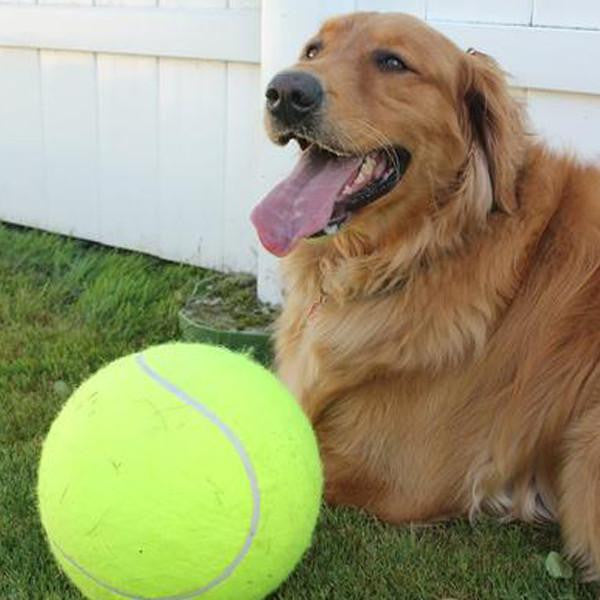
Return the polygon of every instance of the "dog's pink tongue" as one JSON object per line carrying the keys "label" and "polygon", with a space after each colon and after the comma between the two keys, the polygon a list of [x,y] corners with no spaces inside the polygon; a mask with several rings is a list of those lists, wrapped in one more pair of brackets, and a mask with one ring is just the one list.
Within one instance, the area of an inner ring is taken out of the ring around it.
{"label": "dog's pink tongue", "polygon": [[289,253],[296,242],[301,238],[309,236],[323,229],[327,224],[333,212],[334,204],[346,183],[350,181],[361,165],[362,158],[341,158],[315,151],[307,150],[302,155],[298,163],[290,175],[276,186],[252,211],[251,219],[265,248],[276,256],[283,256]]}

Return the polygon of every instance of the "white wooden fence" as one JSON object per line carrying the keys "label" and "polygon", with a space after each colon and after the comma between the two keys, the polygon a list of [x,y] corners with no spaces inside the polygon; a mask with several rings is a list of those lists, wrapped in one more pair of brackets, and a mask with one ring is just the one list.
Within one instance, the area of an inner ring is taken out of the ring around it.
{"label": "white wooden fence", "polygon": [[513,76],[515,85],[528,102],[534,126],[554,144],[576,149],[583,157],[600,158],[600,3],[595,0],[328,0],[53,0],[0,2],[0,219],[213,268],[258,273],[262,298],[278,299],[275,261],[260,250],[247,214],[260,197],[290,166],[295,151],[271,148],[261,130],[261,91],[272,74],[294,60],[302,43],[328,15],[355,10],[399,10],[421,16],[465,48],[471,46],[494,55]]}

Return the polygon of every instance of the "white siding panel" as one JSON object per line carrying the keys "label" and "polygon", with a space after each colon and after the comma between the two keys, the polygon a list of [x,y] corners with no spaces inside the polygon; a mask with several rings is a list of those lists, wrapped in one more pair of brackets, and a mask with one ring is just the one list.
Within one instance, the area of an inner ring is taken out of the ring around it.
{"label": "white siding panel", "polygon": [[427,0],[427,18],[454,21],[511,24],[530,24],[532,5],[533,0],[489,0],[485,1],[477,0]]}
{"label": "white siding panel", "polygon": [[30,3],[34,4],[50,6],[54,5],[55,6],[93,6],[94,4],[93,0],[37,0]]}
{"label": "white siding panel", "polygon": [[356,10],[363,11],[398,12],[408,13],[421,18],[425,18],[426,8],[426,0],[356,0]]}
{"label": "white siding panel", "polygon": [[567,94],[549,93],[532,90],[528,93],[529,113],[536,131],[555,149],[573,152],[586,159],[600,160],[600,96],[592,96],[580,94]]}
{"label": "white siding panel", "polygon": [[252,8],[256,9],[260,8],[261,0],[229,0],[228,5],[231,8]]}
{"label": "white siding panel", "polygon": [[[159,64],[159,141],[160,205],[160,235],[164,257],[213,268],[223,268],[223,213],[225,138],[226,67],[224,63],[163,58]],[[222,9],[227,7],[227,0],[159,0],[160,7]]]}
{"label": "white siding panel", "polygon": [[44,228],[94,240],[98,233],[97,161],[96,82],[95,60],[93,55],[67,52],[42,51],[40,59],[41,70],[44,150],[45,172]]}
{"label": "white siding panel", "polygon": [[454,23],[446,21],[433,21],[429,23],[464,49],[473,47],[494,57],[508,73],[514,76],[516,85],[532,88],[596,94],[600,93],[600,78],[589,75],[595,73],[600,62],[600,31],[557,29],[541,27],[531,27]]}
{"label": "white siding panel", "polygon": [[104,243],[161,254],[158,245],[158,213],[157,92],[157,59],[106,55],[99,55],[97,60],[98,76],[98,125],[100,165],[99,170],[100,240]]}
{"label": "white siding panel", "polygon": [[104,7],[149,7],[157,6],[158,2],[155,0],[102,0],[95,3]]}
{"label": "white siding panel", "polygon": [[159,0],[158,4],[160,7],[193,8],[200,8],[204,9],[209,8],[226,8],[227,5],[226,0]]}
{"label": "white siding panel", "polygon": [[[45,175],[43,227],[50,230],[89,239],[97,239],[98,234],[97,155],[97,134],[96,62],[93,54],[50,50],[40,50],[40,63]],[[92,6],[92,0],[38,0],[38,5]]]}
{"label": "white siding panel", "polygon": [[[317,31],[322,22],[331,17],[334,17],[343,14],[352,12],[355,8],[356,0],[331,0],[326,2],[311,0],[315,9],[307,14],[315,21],[311,33],[311,35]],[[305,24],[307,21],[306,17],[303,20]]]}
{"label": "white siding panel", "polygon": [[536,0],[534,4],[535,8],[533,18],[533,23],[541,25],[559,27],[575,27],[600,29],[600,5],[598,0],[570,0],[566,2],[563,0]]}
{"label": "white siding panel", "polygon": [[40,226],[45,212],[43,195],[44,181],[43,136],[39,68],[39,53],[33,50],[11,49],[0,49],[0,130],[1,134],[0,151],[0,218],[22,224]]}
{"label": "white siding panel", "polygon": [[260,30],[259,24],[260,18],[259,11],[243,9],[235,10],[219,9],[191,10],[187,8],[169,8],[159,9],[153,6],[146,6],[145,0],[133,0],[135,6],[50,6],[0,5],[0,46],[58,49],[150,56],[186,57],[219,60],[232,60],[244,62],[259,62]]}
{"label": "white siding panel", "polygon": [[257,265],[257,243],[255,231],[249,219],[250,212],[259,199],[256,181],[258,166],[257,146],[261,122],[262,96],[260,89],[260,72],[258,68],[249,65],[230,63],[228,67],[228,83],[226,139],[227,155],[225,162],[226,167],[224,209],[224,234],[223,239],[224,263],[235,270],[255,272]]}
{"label": "white siding panel", "polygon": [[160,153],[160,202],[159,217],[161,244],[164,256],[215,268],[223,268],[222,245],[225,141],[226,97],[226,71],[223,63],[162,59],[160,66],[160,117],[159,121]]}

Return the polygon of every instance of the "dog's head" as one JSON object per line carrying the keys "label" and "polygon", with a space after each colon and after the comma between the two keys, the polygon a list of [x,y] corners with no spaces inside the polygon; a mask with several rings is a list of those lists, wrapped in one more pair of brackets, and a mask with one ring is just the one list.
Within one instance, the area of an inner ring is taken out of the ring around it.
{"label": "dog's head", "polygon": [[431,217],[448,203],[459,202],[480,220],[494,208],[508,212],[515,210],[515,176],[521,157],[523,132],[519,108],[509,94],[502,74],[490,58],[474,52],[462,52],[450,40],[415,18],[398,14],[359,13],[329,20],[305,46],[296,65],[276,75],[266,89],[266,127],[272,141],[281,145],[295,139],[303,150],[296,168],[254,210],[252,219],[266,248],[280,257],[290,252],[301,239],[320,237],[330,240],[357,231],[377,242],[387,228],[401,229],[402,220]]}

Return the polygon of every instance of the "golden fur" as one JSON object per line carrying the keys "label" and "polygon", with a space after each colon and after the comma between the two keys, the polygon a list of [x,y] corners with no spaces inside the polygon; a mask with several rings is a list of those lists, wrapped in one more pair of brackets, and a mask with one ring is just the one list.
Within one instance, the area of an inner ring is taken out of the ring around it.
{"label": "golden fur", "polygon": [[[312,60],[302,59],[296,67],[314,73],[326,88],[327,106],[319,143],[362,153],[386,144],[403,145],[413,156],[404,178],[390,193],[362,210],[336,235],[320,241],[303,240],[282,263],[285,288],[284,309],[276,329],[277,370],[312,420],[321,445],[326,477],[326,496],[329,502],[361,506],[391,523],[420,522],[492,510],[502,515],[526,520],[558,518],[569,553],[583,559],[592,576],[600,575],[600,170],[550,152],[527,132],[521,109],[510,95],[503,75],[491,59],[475,52],[464,53],[443,36],[411,16],[362,13],[328,21],[317,36],[324,49]],[[380,47],[396,51],[410,67],[406,73],[379,73],[368,60],[369,52]]]}

